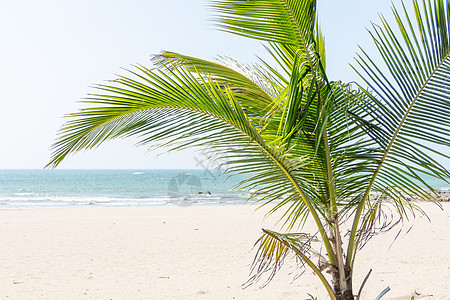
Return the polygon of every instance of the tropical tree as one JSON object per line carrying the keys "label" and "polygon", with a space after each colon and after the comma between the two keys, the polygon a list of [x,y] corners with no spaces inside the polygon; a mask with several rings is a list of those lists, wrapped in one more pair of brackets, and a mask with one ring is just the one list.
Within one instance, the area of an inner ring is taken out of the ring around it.
{"label": "tropical tree", "polygon": [[[436,192],[423,178],[423,174],[448,181],[450,174],[439,162],[450,157],[435,149],[448,149],[450,123],[449,56],[450,2],[441,0],[413,1],[413,13],[393,8],[396,24],[390,25],[382,16],[380,25],[374,25],[370,33],[380,55],[376,60],[361,50],[354,68],[362,79],[361,85],[328,80],[326,73],[325,48],[317,17],[315,0],[215,0],[210,2],[216,13],[217,23],[223,31],[263,41],[273,63],[261,60],[258,64],[244,65],[230,58],[221,58],[217,63],[167,51],[155,56],[155,66],[151,68],[139,65],[110,83],[96,86],[96,91],[86,99],[87,106],[70,115],[53,146],[53,156],[48,166],[55,167],[71,153],[93,148],[106,141],[120,137],[136,137],[141,145],[155,145],[179,149],[189,147],[199,147],[211,152],[212,156],[226,162],[226,171],[231,174],[246,174],[248,178],[241,182],[239,189],[259,191],[249,198],[263,206],[270,204],[268,213],[282,211],[282,233],[263,229],[253,267],[252,283],[268,270],[271,278],[281,266],[288,253],[292,253],[318,276],[331,299],[354,299],[352,275],[357,252],[373,234],[390,228],[401,220],[421,211],[412,198],[433,200]],[[313,222],[319,231],[315,235],[300,232],[305,222]],[[398,219],[388,220],[384,212],[386,205],[397,211]],[[345,220],[351,225],[349,235],[344,235],[340,228]],[[324,254],[312,247],[312,240],[322,242]]]}

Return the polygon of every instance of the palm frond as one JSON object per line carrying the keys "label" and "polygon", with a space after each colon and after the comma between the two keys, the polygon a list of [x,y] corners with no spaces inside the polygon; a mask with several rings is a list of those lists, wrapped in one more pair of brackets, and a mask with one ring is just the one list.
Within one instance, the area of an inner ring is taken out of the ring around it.
{"label": "palm frond", "polygon": [[[220,84],[225,85],[236,93],[245,93],[254,99],[258,99],[257,103],[263,104],[267,106],[271,103],[274,96],[274,92],[270,86],[266,83],[261,81],[260,77],[255,74],[250,68],[245,66],[230,58],[222,58],[217,62],[212,62],[205,60],[168,51],[165,51],[160,54],[153,57],[162,65],[170,68],[172,64],[181,65],[187,67],[190,71],[208,74],[214,80]],[[263,111],[264,111],[264,107],[258,107]]]}
{"label": "palm frond", "polygon": [[[308,70],[316,72],[319,68],[320,57],[320,47],[323,46],[322,39],[316,44],[315,37],[321,37],[316,29],[316,0],[271,0],[267,1],[257,0],[248,1],[236,0],[219,0],[217,1],[212,1],[212,6],[217,13],[217,22],[219,27],[224,31],[247,37],[258,39],[269,42],[274,51],[269,51],[287,74],[290,74],[288,65],[293,63],[296,56],[300,57],[302,69]],[[282,75],[274,70],[276,74]],[[278,79],[283,80],[282,76]]]}
{"label": "palm frond", "polygon": [[[369,78],[380,78],[375,81],[368,79],[366,81],[376,94],[374,101],[377,105],[377,109],[373,111],[373,115],[377,118],[379,127],[386,133],[383,144],[384,157],[380,165],[389,165],[393,168],[403,169],[402,162],[406,162],[420,172],[427,172],[440,176],[448,177],[449,173],[434,160],[425,155],[431,151],[429,145],[435,144],[450,147],[448,135],[450,116],[450,92],[446,86],[450,73],[450,50],[448,41],[449,31],[449,22],[448,11],[441,0],[436,0],[420,7],[414,0],[415,16],[417,24],[413,25],[410,16],[405,12],[405,18],[401,18],[399,12],[394,7],[394,12],[400,34],[396,36],[390,25],[382,18],[383,27],[374,26],[374,40],[386,64],[390,78],[383,74],[382,70],[373,64],[371,59],[365,54],[357,61]],[[435,150],[434,154],[450,157],[444,153],[438,153]],[[416,40],[415,36],[420,36],[422,40]],[[379,174],[385,178],[387,174]],[[384,172],[380,166],[380,173]]]}
{"label": "palm frond", "polygon": [[[450,34],[450,22],[449,11],[443,0],[425,1],[420,5],[414,0],[414,19],[409,15],[404,7],[403,19],[395,6],[393,10],[397,25],[397,32],[381,17],[382,26],[374,25],[372,35],[375,44],[386,65],[385,69],[380,68],[364,51],[357,61],[362,70],[364,80],[373,91],[371,98],[376,107],[372,112],[372,117],[377,121],[376,126],[382,129],[385,134],[380,145],[382,155],[372,177],[367,186],[363,202],[368,200],[370,191],[374,189],[380,192],[389,191],[388,195],[397,201],[399,210],[403,209],[407,197],[416,196],[432,200],[434,190],[426,184],[422,178],[422,174],[430,174],[441,179],[450,178],[450,173],[437,161],[431,155],[449,158],[448,154],[431,149],[438,146],[448,149],[450,145],[448,134],[450,130],[450,91],[447,86],[450,75],[450,46],[448,38]],[[355,225],[359,220],[362,210],[361,206],[355,217]],[[353,254],[349,254],[348,261],[353,260]],[[353,251],[355,246],[351,244],[349,248]],[[353,230],[352,239],[357,233]]]}
{"label": "palm frond", "polygon": [[225,31],[247,37],[254,38],[277,43],[294,45],[300,47],[304,50],[310,45],[314,37],[314,30],[316,14],[316,1],[308,0],[271,0],[267,1],[257,0],[250,1],[234,0],[222,0],[218,1],[212,1],[211,5],[218,14],[218,18],[219,26]]}
{"label": "palm frond", "polygon": [[337,202],[341,204],[339,205],[353,207],[353,199],[365,191],[365,184],[371,177],[381,156],[378,147],[377,141],[383,134],[380,129],[373,125],[373,120],[367,112],[368,101],[362,91],[354,90],[351,85],[336,82],[332,84],[332,91],[329,97],[333,100],[331,112],[328,121],[328,136],[333,169],[333,176],[336,183],[336,188]]}
{"label": "palm frond", "polygon": [[[251,268],[251,271],[254,275],[247,281],[247,285],[257,282],[265,274],[269,272],[268,278],[264,285],[267,285],[274,277],[284,263],[285,259],[291,254],[295,256],[301,266],[307,265],[314,270],[330,293],[332,290],[321,271],[329,266],[325,258],[312,248],[311,244],[318,241],[315,237],[304,233],[279,233],[265,229],[263,229],[263,234],[254,245],[258,247],[256,255]],[[317,265],[311,260],[313,256],[317,256],[320,264]]]}

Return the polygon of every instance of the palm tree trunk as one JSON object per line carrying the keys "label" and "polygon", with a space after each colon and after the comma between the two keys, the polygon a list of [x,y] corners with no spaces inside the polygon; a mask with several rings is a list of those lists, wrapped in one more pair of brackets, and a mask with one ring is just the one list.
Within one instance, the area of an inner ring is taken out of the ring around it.
{"label": "palm tree trunk", "polygon": [[337,266],[333,266],[331,271],[332,279],[332,284],[335,295],[337,300],[354,300],[352,288],[352,271],[350,267],[344,263],[344,259],[342,247],[342,243],[340,231],[339,226],[339,220],[336,214],[334,217],[334,228],[331,228],[330,232],[332,236],[332,243],[336,257],[337,262]]}
{"label": "palm tree trunk", "polygon": [[354,297],[352,287],[352,270],[347,268],[346,268],[344,272],[346,273],[344,275],[345,279],[344,283],[342,286],[341,275],[337,267],[333,267],[331,271],[332,279],[332,286],[337,300],[354,300]]}

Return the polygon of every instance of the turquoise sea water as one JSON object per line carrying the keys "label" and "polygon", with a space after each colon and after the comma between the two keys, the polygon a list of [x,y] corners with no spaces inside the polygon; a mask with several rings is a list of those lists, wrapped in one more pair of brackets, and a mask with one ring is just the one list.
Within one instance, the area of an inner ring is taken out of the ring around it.
{"label": "turquoise sea water", "polygon": [[[160,206],[219,205],[245,204],[247,194],[243,196],[242,192],[233,191],[232,186],[244,177],[233,177],[225,182],[225,176],[221,176],[217,172],[208,170],[57,170],[0,170],[0,209],[59,207],[100,206]],[[428,182],[437,189],[443,191],[450,192],[450,185],[430,178]]]}
{"label": "turquoise sea water", "polygon": [[57,170],[0,170],[0,209],[56,207],[103,206],[153,206],[174,205],[185,206],[194,205],[237,204],[244,203],[246,199],[242,192],[232,191],[232,186],[237,182],[238,178],[233,178],[225,182],[225,177],[214,171],[204,170]]}

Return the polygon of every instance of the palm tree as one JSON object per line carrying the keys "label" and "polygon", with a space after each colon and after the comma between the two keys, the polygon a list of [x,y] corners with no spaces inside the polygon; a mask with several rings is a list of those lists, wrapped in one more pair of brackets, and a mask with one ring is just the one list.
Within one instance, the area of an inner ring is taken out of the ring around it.
{"label": "palm tree", "polygon": [[[448,80],[450,73],[450,2],[441,0],[413,2],[414,14],[393,8],[396,24],[392,26],[381,16],[381,25],[373,25],[372,36],[382,59],[374,60],[361,50],[355,69],[361,76],[363,85],[327,80],[323,38],[317,21],[316,0],[213,0],[210,5],[215,9],[218,25],[224,31],[263,41],[274,62],[272,65],[262,60],[258,64],[244,65],[230,58],[221,58],[219,62],[212,62],[167,51],[155,56],[155,68],[149,68],[139,65],[110,83],[96,86],[96,92],[85,99],[88,106],[70,115],[53,146],[53,156],[48,166],[55,167],[71,153],[93,148],[108,140],[120,137],[137,137],[140,145],[168,146],[172,148],[201,147],[227,162],[225,167],[230,174],[246,174],[247,178],[238,186],[244,190],[257,189],[251,200],[263,206],[270,204],[268,214],[282,210],[282,233],[264,229],[259,241],[250,282],[256,281],[268,270],[271,279],[289,253],[293,253],[318,276],[331,299],[354,299],[352,274],[357,252],[373,234],[393,227],[397,222],[422,211],[411,198],[434,199],[436,191],[423,180],[423,174],[448,181],[450,174],[438,161],[450,157],[436,149],[449,148],[450,94]],[[314,235],[299,232],[307,221],[317,225],[318,234]],[[398,220],[386,220],[383,208],[390,206],[397,211]],[[340,229],[344,220],[351,223],[350,235],[344,235]],[[322,242],[324,254],[312,248],[312,241]],[[325,272],[332,274],[330,282]]]}

